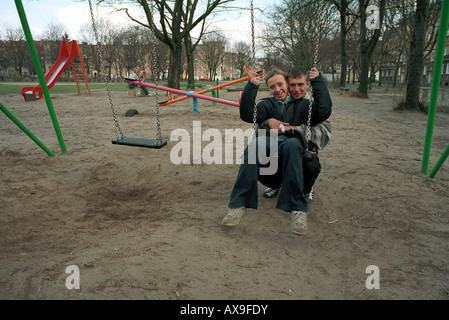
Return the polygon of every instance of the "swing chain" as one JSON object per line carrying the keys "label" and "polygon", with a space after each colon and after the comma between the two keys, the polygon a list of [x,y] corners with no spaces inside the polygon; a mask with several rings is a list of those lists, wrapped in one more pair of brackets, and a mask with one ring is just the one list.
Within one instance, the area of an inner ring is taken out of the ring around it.
{"label": "swing chain", "polygon": [[117,138],[118,137],[123,137],[123,134],[119,124],[113,104],[111,90],[110,91],[108,76],[107,77],[105,66],[103,62],[103,58],[101,46],[96,26],[93,10],[91,0],[88,0],[89,4],[90,12],[91,16],[92,26],[96,42],[97,50],[100,62],[100,64],[102,68],[103,77],[106,87],[108,95],[109,103],[112,111],[114,122],[115,129]]}
{"label": "swing chain", "polygon": [[[251,22],[252,43],[252,56],[254,72],[256,72],[256,57],[255,38],[255,34],[254,13],[254,7],[253,0],[250,1]],[[254,104],[253,115],[253,124],[254,132],[257,128],[257,104],[255,100]]]}
{"label": "swing chain", "polygon": [[[316,39],[314,56],[313,67],[316,67],[318,62],[319,42],[319,32],[318,28],[320,27],[321,20],[321,16],[323,13],[323,3],[322,1],[319,10],[319,14],[318,25],[315,29],[315,35],[317,39]],[[312,106],[314,101],[313,94],[313,87],[311,87],[310,95],[309,100],[309,108],[307,124],[306,131],[306,137],[307,141],[309,141],[311,136],[311,128]]]}
{"label": "swing chain", "polygon": [[152,18],[150,27],[152,36],[151,38],[152,44],[152,76],[154,77],[155,85],[156,107],[156,138],[157,142],[162,140],[162,135],[160,123],[159,101],[158,78],[158,74],[154,75],[154,71],[157,70],[156,65],[157,61],[156,56],[156,43],[155,28],[153,18],[154,20],[153,11],[153,5],[155,4],[152,4],[150,9]]}

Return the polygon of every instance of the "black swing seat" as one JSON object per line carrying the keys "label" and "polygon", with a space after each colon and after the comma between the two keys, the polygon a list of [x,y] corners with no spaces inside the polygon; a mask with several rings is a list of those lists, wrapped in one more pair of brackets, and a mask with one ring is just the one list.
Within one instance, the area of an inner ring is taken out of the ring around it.
{"label": "black swing seat", "polygon": [[163,140],[155,140],[139,138],[123,137],[119,137],[117,138],[112,140],[112,143],[115,144],[123,145],[140,147],[153,148],[157,148],[157,149],[161,148],[167,144],[167,141]]}

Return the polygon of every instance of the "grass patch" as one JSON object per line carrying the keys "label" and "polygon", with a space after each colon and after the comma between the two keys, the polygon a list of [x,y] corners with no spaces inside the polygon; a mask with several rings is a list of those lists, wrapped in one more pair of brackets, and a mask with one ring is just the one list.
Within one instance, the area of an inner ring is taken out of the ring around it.
{"label": "grass patch", "polygon": [[[20,94],[23,87],[36,85],[36,83],[22,84],[10,83],[2,82],[0,85],[0,95],[9,94]],[[74,93],[78,92],[77,87],[75,83],[63,83],[59,84],[57,83],[50,89],[50,93]],[[109,84],[111,91],[127,91],[127,85],[123,83],[111,83]],[[104,83],[89,83],[89,89],[92,91],[97,91],[106,90],[106,87]],[[84,83],[80,83],[80,91],[86,91],[86,86]]]}
{"label": "grass patch", "polygon": [[[22,87],[33,86],[37,85],[37,83],[30,82],[28,83],[24,82],[19,84],[16,82],[0,82],[0,95],[13,94],[21,94]],[[62,83],[57,83],[50,89],[50,93],[60,93],[58,94],[67,93],[78,93],[76,83],[64,82],[60,82]],[[123,82],[119,83],[111,82],[109,85],[111,91],[120,91],[127,92],[127,84]],[[91,91],[99,91],[106,90],[105,84],[100,82],[92,82],[88,84]],[[202,85],[206,87],[209,86],[211,87],[216,86],[216,82],[204,82],[200,81],[195,83]],[[247,81],[244,81],[231,86],[234,87],[242,88],[246,85]],[[80,88],[81,92],[86,91],[86,87],[84,83],[80,83]],[[266,87],[265,83],[261,83],[261,88]],[[185,90],[186,88],[181,86],[181,90]],[[226,83],[226,81],[222,81],[224,82],[219,82],[219,84]],[[182,84],[187,84],[187,82],[182,82]]]}

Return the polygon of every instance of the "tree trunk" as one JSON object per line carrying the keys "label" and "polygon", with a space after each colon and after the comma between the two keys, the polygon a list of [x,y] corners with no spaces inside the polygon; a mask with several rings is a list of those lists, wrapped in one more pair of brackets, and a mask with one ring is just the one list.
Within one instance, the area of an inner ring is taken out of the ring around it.
{"label": "tree trunk", "polygon": [[382,66],[381,65],[379,69],[379,73],[378,86],[381,87],[382,85]]}
{"label": "tree trunk", "polygon": [[360,36],[360,49],[361,53],[360,70],[360,82],[358,90],[361,95],[368,98],[369,74],[370,62],[372,54],[377,43],[380,37],[383,17],[385,10],[385,6],[386,0],[380,0],[379,15],[378,17],[379,21],[379,29],[375,29],[373,35],[368,43],[366,38],[367,28],[366,24],[367,18],[366,13],[367,5],[367,1],[363,0],[359,0],[360,6],[361,21]]}
{"label": "tree trunk", "polygon": [[346,45],[347,29],[346,20],[347,4],[346,0],[341,2],[340,15],[340,56],[341,70],[340,83],[340,87],[346,87],[347,64]]}
{"label": "tree trunk", "polygon": [[368,65],[369,61],[367,55],[366,35],[367,31],[366,24],[366,5],[364,0],[360,0],[360,23],[361,23],[359,39],[360,47],[360,52],[361,56],[360,61],[360,81],[358,89],[359,92],[367,97],[368,87]]}
{"label": "tree trunk", "polygon": [[[203,35],[204,31],[202,30],[198,40],[194,43],[192,41],[190,34],[185,37],[184,40],[184,45],[186,54],[187,66],[188,84],[194,84],[195,82],[195,69],[194,56],[194,52],[199,42]],[[204,23],[203,25],[203,30],[204,28]]]}
{"label": "tree trunk", "polygon": [[180,79],[179,75],[182,69],[182,44],[178,44],[180,45],[176,45],[171,48],[170,57],[169,73],[168,82],[168,87],[172,88],[176,88],[179,89],[180,85]]}
{"label": "tree trunk", "polygon": [[393,77],[392,87],[396,87],[397,83],[398,74],[399,68],[399,63],[398,61],[395,65]]}
{"label": "tree trunk", "polygon": [[[131,16],[127,8],[125,11],[129,18],[135,22],[151,29],[157,39],[168,45],[171,51],[170,58],[170,62],[168,78],[168,83],[170,87],[179,88],[180,76],[182,69],[182,47],[183,39],[200,23],[204,21],[212,12],[215,8],[233,0],[212,0],[208,1],[203,13],[198,16],[195,13],[198,6],[198,0],[184,2],[183,0],[176,0],[172,1],[162,0],[154,1],[141,0],[136,1],[144,10],[146,18],[148,23],[146,24]],[[160,17],[159,21],[160,25],[160,30],[155,26],[153,14],[149,4],[154,3]]]}
{"label": "tree trunk", "polygon": [[195,65],[194,64],[194,56],[193,51],[187,49],[187,46],[186,48],[186,52],[187,68],[188,84],[194,84],[195,82],[195,78],[194,73],[195,75],[194,69]]}
{"label": "tree trunk", "polygon": [[418,109],[419,103],[419,96],[421,80],[422,76],[425,36],[427,24],[427,20],[429,15],[429,0],[417,0],[417,6],[414,27],[410,49],[410,56],[408,70],[407,88],[406,89],[405,105],[408,110],[414,110]]}

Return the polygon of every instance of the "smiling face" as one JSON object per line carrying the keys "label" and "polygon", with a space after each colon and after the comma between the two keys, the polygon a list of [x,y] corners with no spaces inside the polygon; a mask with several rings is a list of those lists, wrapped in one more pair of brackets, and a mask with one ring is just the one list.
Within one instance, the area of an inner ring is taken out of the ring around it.
{"label": "smiling face", "polygon": [[302,76],[300,77],[294,77],[296,78],[289,77],[288,80],[288,89],[291,95],[294,99],[299,99],[305,96],[307,90],[310,85],[310,80],[309,82],[307,76]]}
{"label": "smiling face", "polygon": [[287,98],[288,92],[287,83],[285,79],[285,76],[280,74],[276,74],[270,78],[266,82],[272,96],[274,97],[278,100],[283,101]]}

